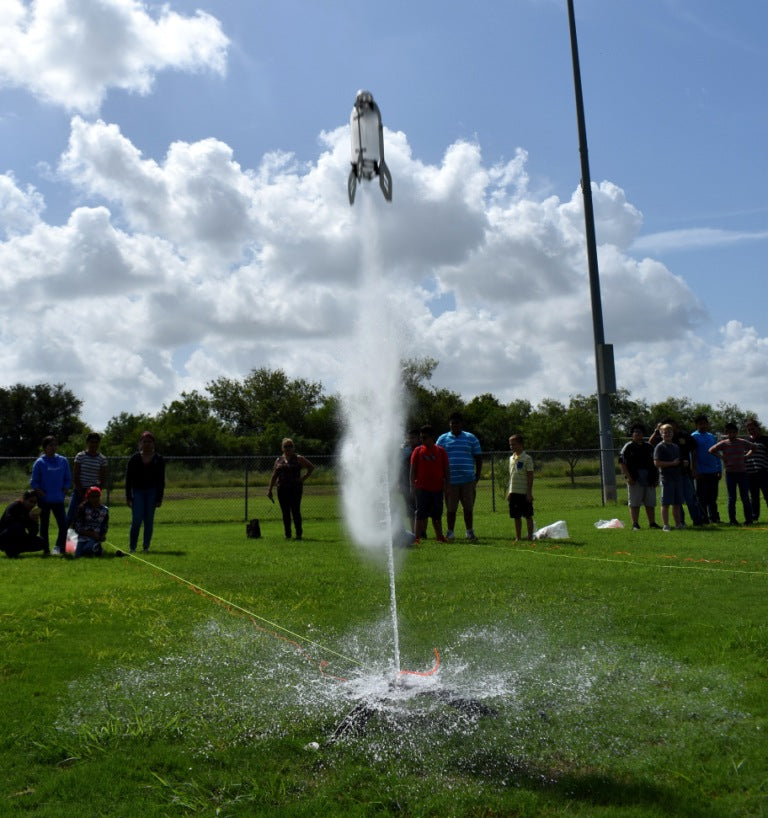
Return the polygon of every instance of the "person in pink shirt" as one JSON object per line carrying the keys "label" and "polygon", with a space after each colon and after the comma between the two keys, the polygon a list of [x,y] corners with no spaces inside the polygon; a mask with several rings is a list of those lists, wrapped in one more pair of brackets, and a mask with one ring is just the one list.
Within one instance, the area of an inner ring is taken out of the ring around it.
{"label": "person in pink shirt", "polygon": [[728,513],[730,526],[740,525],[736,518],[736,501],[737,489],[741,499],[745,520],[744,525],[752,525],[753,517],[749,493],[749,482],[746,464],[746,458],[756,451],[756,447],[749,441],[738,437],[738,428],[735,423],[731,422],[725,424],[726,438],[713,445],[709,450],[710,454],[722,457],[724,464],[726,484],[728,499]]}

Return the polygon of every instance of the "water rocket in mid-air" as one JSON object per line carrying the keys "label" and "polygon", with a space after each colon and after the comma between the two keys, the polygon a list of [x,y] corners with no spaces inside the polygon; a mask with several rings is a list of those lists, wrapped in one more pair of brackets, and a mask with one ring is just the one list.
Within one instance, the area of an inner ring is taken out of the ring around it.
{"label": "water rocket in mid-air", "polygon": [[357,182],[362,179],[371,180],[374,175],[378,176],[381,189],[386,201],[392,201],[392,179],[384,158],[383,129],[380,110],[369,91],[360,90],[357,94],[350,118],[351,144],[351,168],[348,180],[348,193],[350,205],[354,204]]}

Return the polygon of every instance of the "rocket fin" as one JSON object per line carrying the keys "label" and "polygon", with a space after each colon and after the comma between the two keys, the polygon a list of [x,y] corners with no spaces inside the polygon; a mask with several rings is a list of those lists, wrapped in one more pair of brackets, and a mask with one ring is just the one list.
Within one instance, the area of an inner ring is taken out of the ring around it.
{"label": "rocket fin", "polygon": [[388,167],[382,157],[379,167],[379,179],[380,187],[386,201],[391,202],[392,198],[392,179]]}
{"label": "rocket fin", "polygon": [[356,170],[353,164],[353,166],[348,177],[348,193],[349,201],[350,205],[353,205],[355,197],[357,183],[357,179]]}

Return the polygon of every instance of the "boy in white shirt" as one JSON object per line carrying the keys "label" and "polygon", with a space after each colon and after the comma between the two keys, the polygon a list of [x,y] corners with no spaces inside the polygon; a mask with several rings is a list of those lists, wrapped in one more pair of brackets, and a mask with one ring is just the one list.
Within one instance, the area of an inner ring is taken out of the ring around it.
{"label": "boy in white shirt", "polygon": [[524,439],[522,434],[513,434],[509,439],[509,446],[513,453],[510,458],[509,465],[510,478],[507,497],[510,516],[514,520],[516,536],[514,541],[520,541],[522,530],[522,518],[525,517],[527,526],[527,540],[533,540],[533,501],[532,488],[534,476],[534,465],[531,456],[524,451]]}

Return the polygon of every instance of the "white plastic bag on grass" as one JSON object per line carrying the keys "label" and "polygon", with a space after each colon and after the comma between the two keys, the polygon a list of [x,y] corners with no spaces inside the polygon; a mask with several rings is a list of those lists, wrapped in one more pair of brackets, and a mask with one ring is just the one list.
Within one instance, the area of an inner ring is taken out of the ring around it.
{"label": "white plastic bag on grass", "polygon": [[76,554],[79,538],[79,536],[75,530],[70,527],[67,532],[67,535],[65,547],[65,553],[72,555]]}
{"label": "white plastic bag on grass", "polygon": [[562,520],[560,520],[537,530],[532,537],[536,540],[543,539],[568,539],[569,535],[566,522]]}
{"label": "white plastic bag on grass", "polygon": [[619,529],[624,528],[624,525],[622,521],[616,518],[609,520],[599,520],[594,524],[596,528],[601,529],[610,529],[614,528]]}

